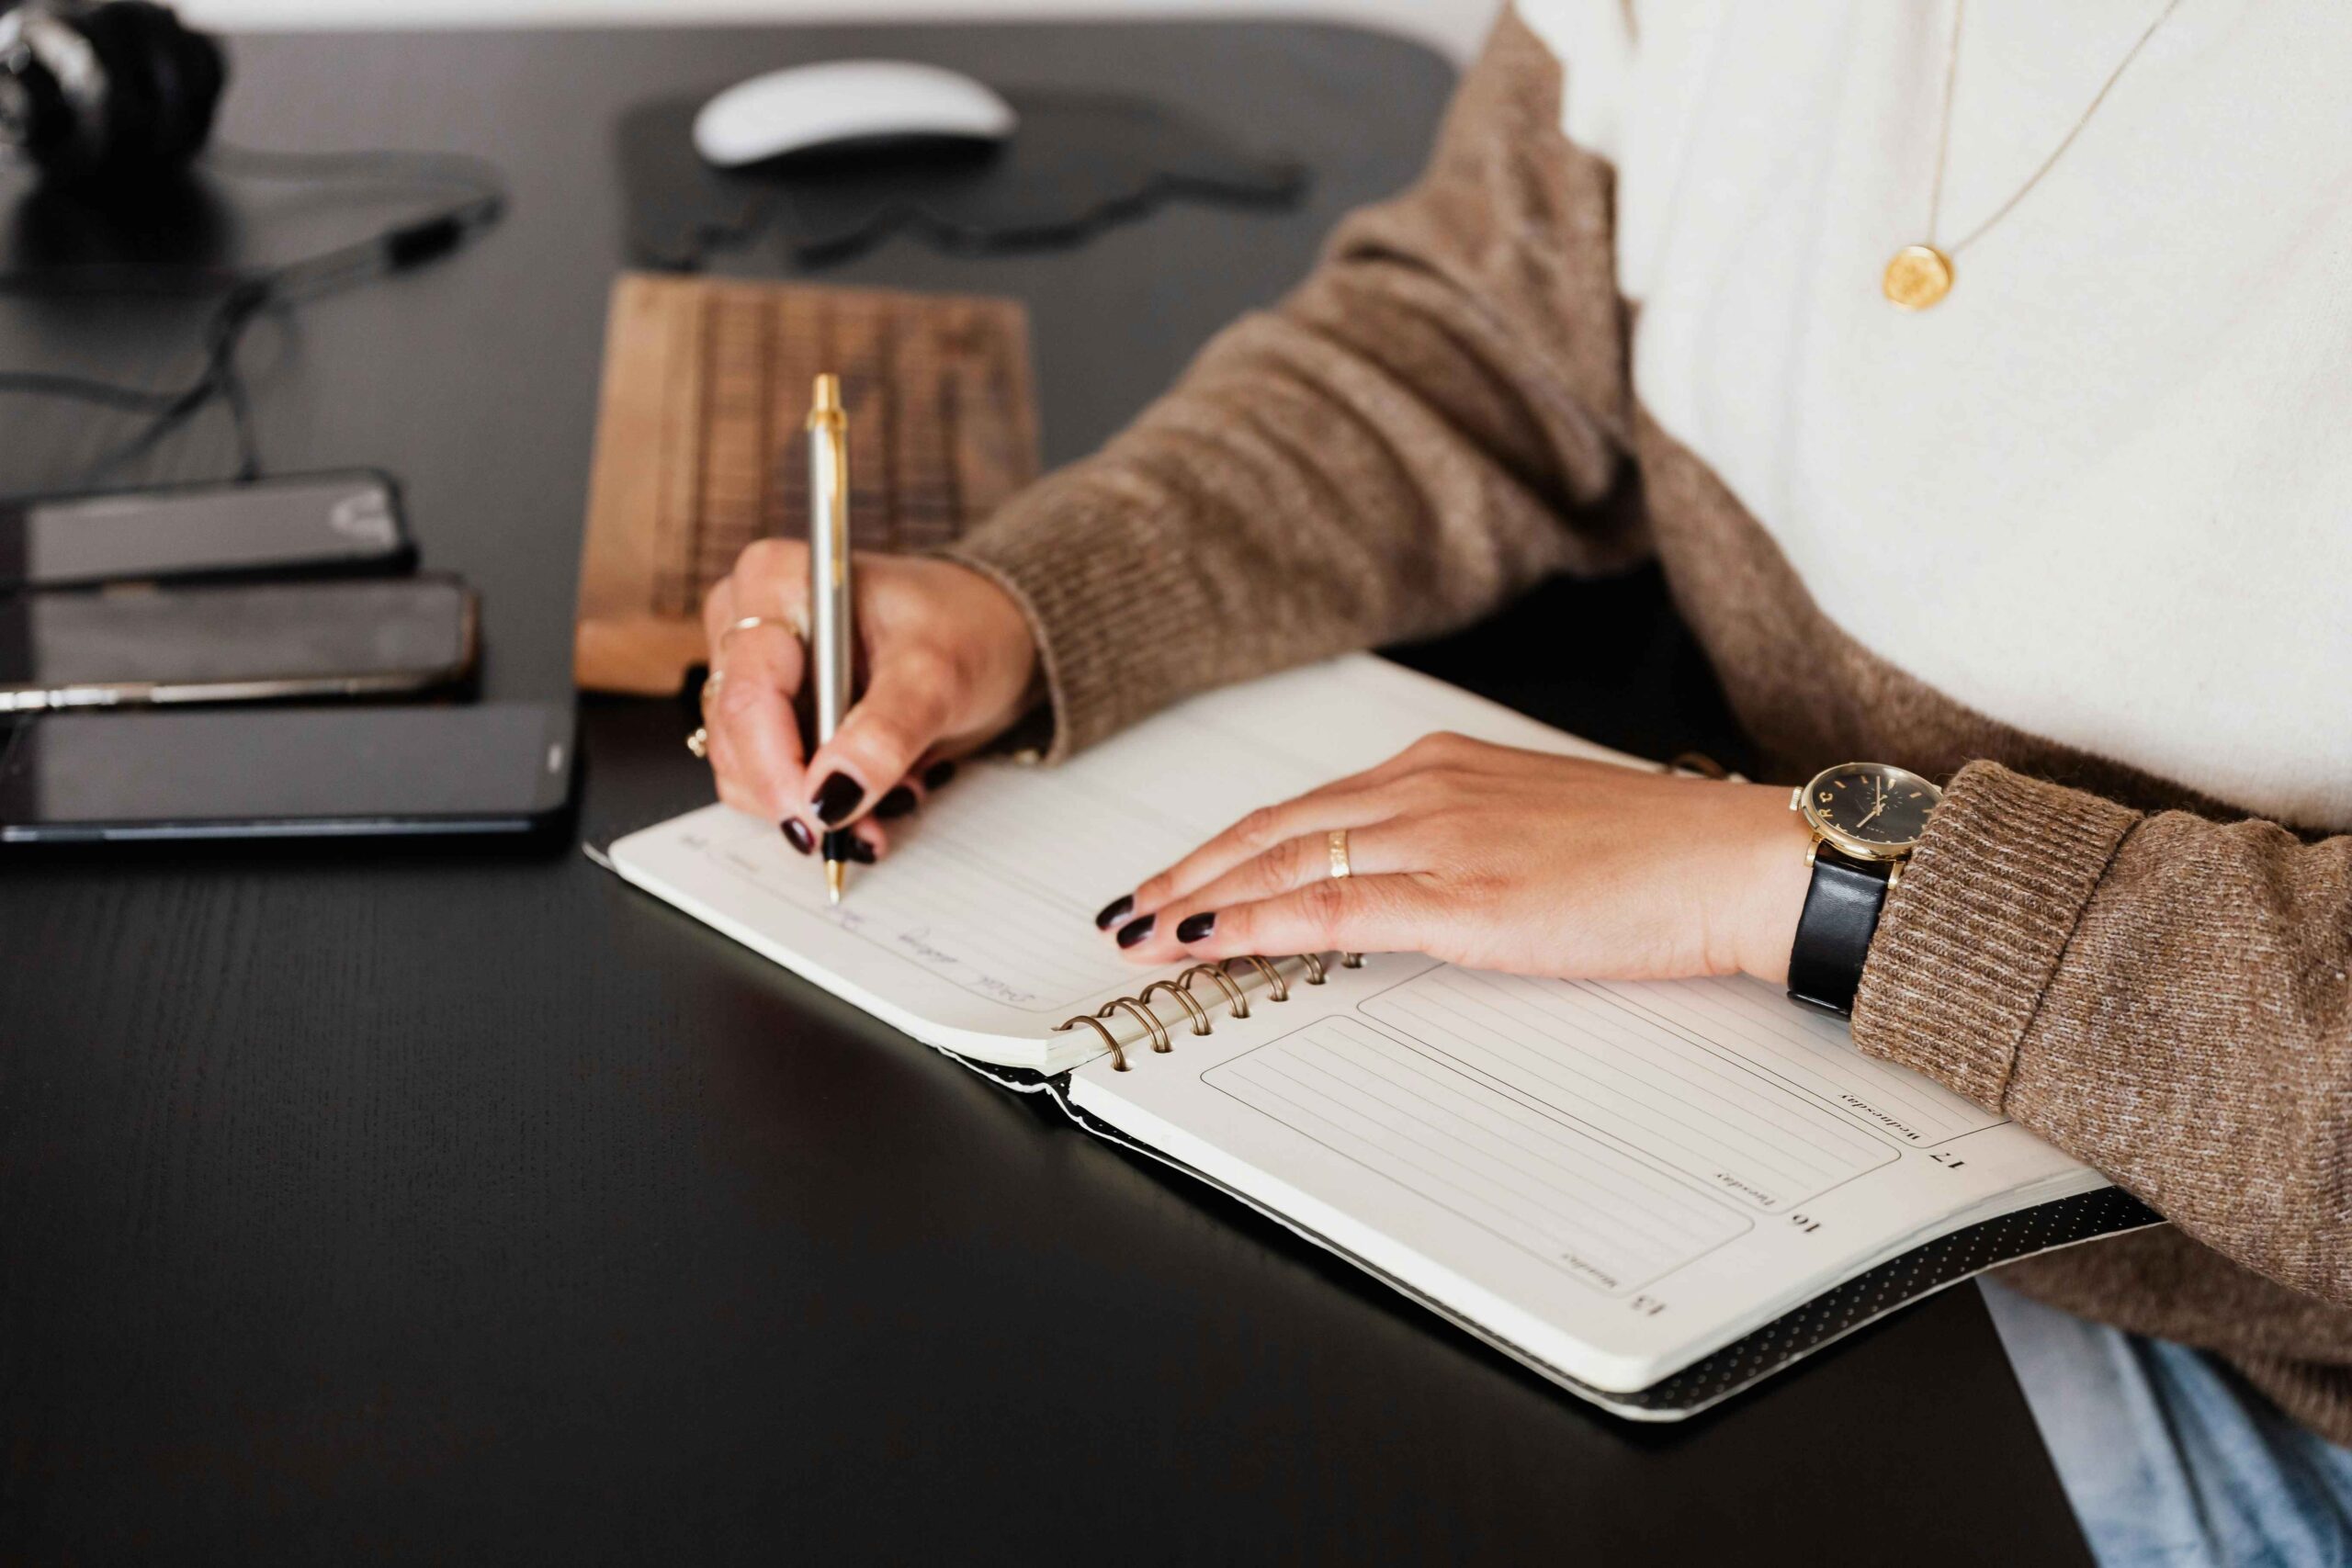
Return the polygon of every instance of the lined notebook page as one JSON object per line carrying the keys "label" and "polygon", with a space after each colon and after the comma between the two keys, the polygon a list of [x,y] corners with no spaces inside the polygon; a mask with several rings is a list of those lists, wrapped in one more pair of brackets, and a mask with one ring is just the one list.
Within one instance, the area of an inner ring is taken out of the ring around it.
{"label": "lined notebook page", "polygon": [[1867,1263],[1985,1212],[2100,1185],[2099,1178],[1994,1115],[1910,1072],[1860,1056],[1840,1025],[1746,979],[1629,984],[1529,979],[1378,957],[1294,998],[1117,1074],[1098,1064],[1075,1076],[1078,1104],[1289,1216],[1589,1382],[1623,1391],[1645,1386]]}
{"label": "lined notebook page", "polygon": [[1503,1094],[1484,1093],[1453,1059],[1340,1017],[1319,1021],[1283,1042],[1216,1068],[1204,1081],[1278,1122],[1397,1183],[1416,1189],[1474,1225],[1612,1292],[1641,1284],[1747,1229],[1742,1217],[1668,1179],[1643,1161],[1562,1125],[1556,1118]]}
{"label": "lined notebook page", "polygon": [[[1611,757],[1493,705],[1370,656],[1354,656],[1190,701],[1055,769],[976,764],[915,818],[893,824],[894,853],[879,866],[852,869],[852,894],[838,909],[828,906],[819,868],[786,847],[775,826],[714,806],[619,840],[609,853],[623,875],[922,1039],[989,1059],[1032,1066],[1083,1058],[1100,1048],[1091,1032],[1046,1039],[1055,1024],[1146,985],[1155,975],[1126,963],[1091,922],[1096,909],[1250,810],[1380,761],[1430,730],[1450,728],[1515,745]],[[1132,1038],[1141,1026],[1118,1014],[1114,1032]]]}

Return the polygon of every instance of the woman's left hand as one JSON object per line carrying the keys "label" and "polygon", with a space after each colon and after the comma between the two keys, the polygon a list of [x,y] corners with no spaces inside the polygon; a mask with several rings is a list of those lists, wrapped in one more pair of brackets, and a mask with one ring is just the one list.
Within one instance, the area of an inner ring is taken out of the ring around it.
{"label": "woman's left hand", "polygon": [[[1147,963],[1307,952],[1418,951],[1469,966],[1552,976],[1657,978],[1745,972],[1781,985],[1807,886],[1806,830],[1789,808],[1787,788],[1697,780],[1494,745],[1437,733],[1375,768],[1252,814],[1104,910],[1100,921],[1132,958]],[[1329,835],[1345,829],[1349,876],[1334,877]]]}

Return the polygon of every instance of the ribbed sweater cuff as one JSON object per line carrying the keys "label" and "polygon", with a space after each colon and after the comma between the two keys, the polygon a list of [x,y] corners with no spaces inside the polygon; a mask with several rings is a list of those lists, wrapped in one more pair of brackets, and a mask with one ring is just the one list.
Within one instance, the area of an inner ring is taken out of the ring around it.
{"label": "ribbed sweater cuff", "polygon": [[1186,652],[1207,634],[1213,605],[1199,573],[1190,570],[1148,487],[1079,468],[1046,479],[1012,501],[979,530],[938,553],[985,574],[1008,591],[1023,607],[1037,640],[1055,721],[1046,760],[1056,762],[1191,689],[1174,674],[1194,664]]}
{"label": "ribbed sweater cuff", "polygon": [[1887,904],[1863,972],[1853,1014],[1852,1037],[1861,1050],[1923,1072],[1989,1109],[2001,1107],[2018,1051],[2086,905],[2138,813],[2096,796],[2018,774],[1981,761],[1957,773]]}

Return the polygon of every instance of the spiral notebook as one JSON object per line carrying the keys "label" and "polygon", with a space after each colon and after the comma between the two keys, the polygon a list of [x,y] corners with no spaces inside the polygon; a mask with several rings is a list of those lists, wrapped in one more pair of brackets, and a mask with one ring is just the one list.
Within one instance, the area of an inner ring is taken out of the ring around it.
{"label": "spiral notebook", "polygon": [[1383,660],[1357,655],[1186,703],[1052,770],[982,763],[937,797],[886,863],[860,870],[844,905],[829,909],[820,877],[770,826],[715,805],[619,840],[608,863],[628,880],[1012,1089],[1051,1094],[1082,1126],[1223,1189],[1578,1394],[1627,1416],[1670,1420],[1704,1407],[1905,1302],[2007,1259],[2154,1221],[2137,1201],[2017,1126],[1916,1074],[1856,1053],[1842,1025],[1742,978],[1640,984],[1535,979],[1465,970],[1409,954],[1283,954],[1155,973],[1130,965],[1091,924],[1091,911],[1250,809],[1375,762],[1431,730],[1645,767]]}

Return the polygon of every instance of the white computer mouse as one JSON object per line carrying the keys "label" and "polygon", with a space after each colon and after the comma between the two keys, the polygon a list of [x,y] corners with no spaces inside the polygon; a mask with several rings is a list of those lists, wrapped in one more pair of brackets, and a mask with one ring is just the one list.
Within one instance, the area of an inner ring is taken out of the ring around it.
{"label": "white computer mouse", "polygon": [[780,70],[747,80],[713,96],[696,114],[692,137],[701,157],[719,167],[735,167],[804,152],[906,138],[930,137],[993,141],[1010,137],[1017,119],[1013,110],[997,93],[967,76],[933,65],[890,61],[842,61]]}

